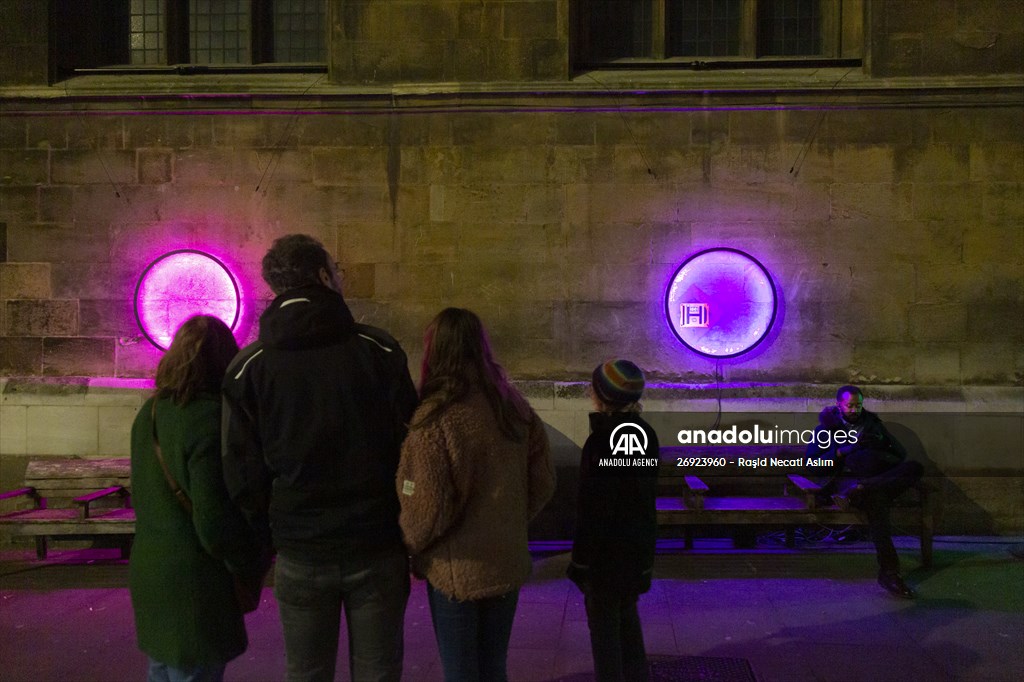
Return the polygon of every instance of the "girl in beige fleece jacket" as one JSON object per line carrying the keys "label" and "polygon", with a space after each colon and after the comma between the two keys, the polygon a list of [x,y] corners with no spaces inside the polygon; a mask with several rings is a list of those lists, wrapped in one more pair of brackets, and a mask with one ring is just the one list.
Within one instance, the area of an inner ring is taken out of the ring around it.
{"label": "girl in beige fleece jacket", "polygon": [[415,414],[403,449],[396,479],[401,507],[400,524],[413,561],[413,572],[428,580],[428,598],[446,681],[505,681],[507,649],[519,591],[532,569],[527,543],[527,524],[553,495],[554,477],[547,439],[541,420],[508,381],[501,367],[493,359],[485,330],[474,312],[450,307],[440,312],[427,328],[420,391],[423,402]]}

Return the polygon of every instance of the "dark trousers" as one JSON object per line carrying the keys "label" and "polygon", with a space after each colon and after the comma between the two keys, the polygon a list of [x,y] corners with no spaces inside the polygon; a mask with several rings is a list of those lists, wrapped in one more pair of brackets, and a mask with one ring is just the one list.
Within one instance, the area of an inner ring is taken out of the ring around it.
{"label": "dark trousers", "polygon": [[596,682],[646,682],[649,678],[648,668],[643,636],[637,605],[638,594],[623,594],[592,588],[585,593],[585,603],[590,635]]}
{"label": "dark trousers", "polygon": [[408,560],[404,548],[371,557],[353,557],[335,564],[306,564],[279,554],[275,567],[275,589],[284,635],[288,682],[328,682],[334,679],[342,609],[347,620],[350,675],[356,682],[398,682],[402,674],[404,617],[409,590]]}
{"label": "dark trousers", "polygon": [[507,678],[506,668],[508,647],[520,591],[516,589],[502,595],[476,600],[458,601],[435,589],[428,583],[428,600],[440,656],[446,682],[505,682]]}
{"label": "dark trousers", "polygon": [[891,508],[895,498],[917,483],[923,474],[923,467],[919,462],[903,461],[892,466],[886,454],[868,450],[854,453],[845,464],[853,476],[846,481],[849,487],[859,485],[864,489],[859,497],[850,499],[866,514],[876,552],[880,572],[899,572],[899,559],[892,540]]}

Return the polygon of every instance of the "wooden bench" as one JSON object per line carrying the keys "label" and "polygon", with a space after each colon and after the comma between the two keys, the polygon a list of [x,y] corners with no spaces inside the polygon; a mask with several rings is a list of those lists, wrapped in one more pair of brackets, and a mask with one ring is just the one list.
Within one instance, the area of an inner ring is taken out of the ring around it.
{"label": "wooden bench", "polygon": [[[695,528],[730,525],[777,527],[785,529],[787,546],[795,546],[795,528],[803,526],[841,526],[868,525],[863,511],[855,509],[844,510],[833,504],[822,505],[818,498],[819,486],[802,473],[788,473],[782,469],[742,470],[733,465],[709,467],[676,466],[679,458],[734,458],[775,457],[789,460],[804,456],[803,448],[777,447],[728,446],[724,447],[662,447],[660,454],[659,489],[670,494],[657,498],[657,517],[659,526],[684,528],[684,548],[692,549]],[[899,498],[893,508],[893,523],[897,526],[919,531],[922,565],[931,566],[935,516],[925,485],[919,485]]]}
{"label": "wooden bench", "polygon": [[37,558],[45,559],[47,555],[47,539],[53,537],[78,538],[94,538],[98,536],[122,536],[121,549],[122,557],[127,558],[135,529],[135,513],[130,501],[130,460],[126,458],[107,458],[97,459],[54,457],[32,458],[27,465],[23,488],[0,494],[0,501],[28,507],[0,514],[0,531],[11,536],[27,536],[35,538]]}

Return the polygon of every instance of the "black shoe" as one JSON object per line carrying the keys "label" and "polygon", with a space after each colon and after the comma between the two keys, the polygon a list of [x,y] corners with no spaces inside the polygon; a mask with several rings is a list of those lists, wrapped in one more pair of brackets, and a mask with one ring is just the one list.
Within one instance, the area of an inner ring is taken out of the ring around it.
{"label": "black shoe", "polygon": [[897,597],[905,599],[913,599],[917,596],[912,588],[905,583],[898,573],[892,572],[883,572],[879,574],[878,583],[891,594]]}

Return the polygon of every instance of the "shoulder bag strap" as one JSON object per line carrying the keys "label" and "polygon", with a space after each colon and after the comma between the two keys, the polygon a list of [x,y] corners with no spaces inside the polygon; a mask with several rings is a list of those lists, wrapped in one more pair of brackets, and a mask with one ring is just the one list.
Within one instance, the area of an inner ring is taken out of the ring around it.
{"label": "shoulder bag strap", "polygon": [[151,421],[154,450],[163,472],[164,476],[176,499],[189,516],[192,517],[193,509],[191,500],[178,484],[171,473],[162,454],[162,450],[157,436],[156,409],[157,398],[154,397],[151,404]]}

